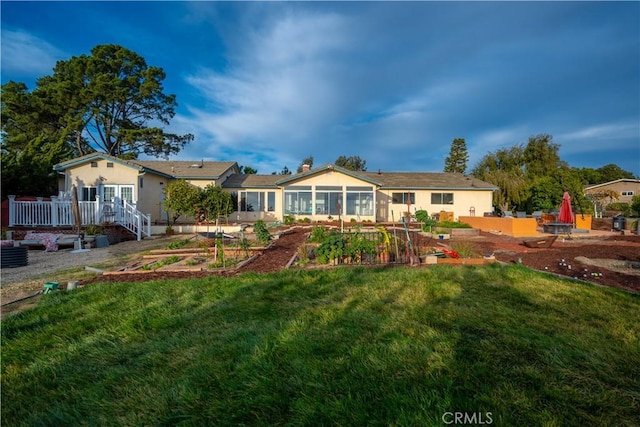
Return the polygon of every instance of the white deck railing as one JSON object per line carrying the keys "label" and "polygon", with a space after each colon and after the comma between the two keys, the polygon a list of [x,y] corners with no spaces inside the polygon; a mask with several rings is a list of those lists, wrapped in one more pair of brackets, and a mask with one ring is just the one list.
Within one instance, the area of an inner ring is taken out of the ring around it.
{"label": "white deck railing", "polygon": [[[34,226],[70,227],[75,225],[71,200],[61,200],[56,196],[52,196],[50,201],[39,198],[35,201],[17,201],[14,196],[9,195],[9,226]],[[151,236],[151,223],[150,216],[137,211],[136,206],[125,201],[117,201],[105,202],[98,199],[94,201],[83,201],[79,202],[81,225],[112,223],[120,225],[135,234],[139,241],[144,236]]]}

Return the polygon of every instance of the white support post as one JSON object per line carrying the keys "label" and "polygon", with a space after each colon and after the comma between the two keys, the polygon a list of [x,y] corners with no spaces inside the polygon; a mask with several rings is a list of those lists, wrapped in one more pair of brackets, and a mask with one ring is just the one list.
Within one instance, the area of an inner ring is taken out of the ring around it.
{"label": "white support post", "polygon": [[15,208],[16,210],[15,200],[16,196],[14,195],[10,195],[8,196],[9,202],[9,226],[14,226],[15,224]]}
{"label": "white support post", "polygon": [[59,223],[58,216],[58,206],[59,208],[58,200],[58,196],[51,196],[51,225],[55,227],[57,227]]}
{"label": "white support post", "polygon": [[94,222],[95,224],[99,224],[101,223],[100,219],[101,220],[100,216],[103,209],[102,202],[100,195],[95,196],[96,200],[94,212]]}

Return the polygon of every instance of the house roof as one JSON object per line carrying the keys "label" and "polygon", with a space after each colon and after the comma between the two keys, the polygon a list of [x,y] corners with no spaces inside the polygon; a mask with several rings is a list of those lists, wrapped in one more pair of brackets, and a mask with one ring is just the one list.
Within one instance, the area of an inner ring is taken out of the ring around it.
{"label": "house roof", "polygon": [[263,188],[276,189],[278,188],[277,181],[281,179],[281,176],[275,175],[242,174],[233,174],[221,185],[225,188]]}
{"label": "house roof", "polygon": [[615,180],[603,183],[588,186],[584,187],[585,192],[586,191],[592,189],[617,183],[621,182],[640,183],[640,179],[617,179],[619,180]]}
{"label": "house roof", "polygon": [[159,172],[179,179],[217,179],[230,169],[237,165],[237,162],[199,161],[176,161],[146,160],[142,161],[136,160],[131,161],[143,167],[148,170]]}
{"label": "house roof", "polygon": [[237,170],[237,163],[229,161],[225,162],[211,161],[189,161],[167,160],[125,160],[103,153],[96,152],[75,158],[58,164],[53,167],[56,171],[64,170],[74,166],[80,165],[96,159],[103,159],[131,167],[141,172],[149,172],[168,177],[180,179],[217,179],[234,166]]}
{"label": "house roof", "polygon": [[362,172],[358,172],[352,171],[329,163],[324,165],[314,168],[307,172],[300,173],[292,175],[288,175],[275,183],[278,185],[282,185],[289,184],[296,181],[321,173],[325,172],[327,170],[334,170],[344,174],[370,183],[378,186],[381,184],[379,182],[366,176],[364,176]]}
{"label": "house roof", "polygon": [[359,174],[370,179],[379,182],[381,188],[396,189],[413,189],[452,190],[458,189],[473,190],[498,190],[495,185],[475,178],[475,177],[458,173],[414,172],[359,172]]}
{"label": "house roof", "polygon": [[383,189],[400,189],[404,190],[417,189],[448,190],[464,189],[465,190],[496,190],[499,188],[490,183],[477,179],[470,175],[466,175],[458,173],[412,172],[373,172],[353,171],[331,164],[326,164],[306,172],[288,176],[275,182],[276,185],[285,185],[325,171],[331,169],[343,173],[347,175],[373,184]]}

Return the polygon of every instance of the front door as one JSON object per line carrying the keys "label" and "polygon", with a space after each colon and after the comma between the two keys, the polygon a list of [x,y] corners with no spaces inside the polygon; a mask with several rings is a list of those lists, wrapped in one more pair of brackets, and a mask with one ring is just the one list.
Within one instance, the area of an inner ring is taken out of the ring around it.
{"label": "front door", "polygon": [[[114,217],[111,221],[117,221],[121,220],[117,216],[120,209],[116,209],[116,205],[121,206],[123,205],[123,201],[127,201],[129,204],[133,204],[134,200],[134,185],[103,185],[103,200],[105,209],[105,213],[111,211]],[[109,221],[111,220],[105,216],[105,220]]]}

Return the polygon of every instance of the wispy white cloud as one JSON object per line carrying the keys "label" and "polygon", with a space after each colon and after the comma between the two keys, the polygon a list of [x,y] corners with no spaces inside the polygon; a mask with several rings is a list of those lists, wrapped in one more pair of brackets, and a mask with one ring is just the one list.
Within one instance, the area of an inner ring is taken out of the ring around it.
{"label": "wispy white cloud", "polygon": [[624,139],[627,138],[637,138],[640,131],[640,121],[628,121],[624,122],[620,122],[603,124],[590,126],[557,135],[558,139],[570,142],[572,141],[599,140]]}
{"label": "wispy white cloud", "polygon": [[264,141],[276,141],[285,158],[288,149],[294,152],[303,151],[300,144],[318,134],[325,124],[340,113],[341,88],[335,70],[329,57],[338,54],[348,46],[348,36],[343,18],[333,14],[286,14],[263,28],[260,32],[254,31],[245,41],[245,45],[232,56],[228,69],[224,73],[206,68],[186,80],[208,99],[208,103],[215,106],[214,112],[192,107],[190,120],[203,137],[212,139],[214,143],[234,149],[241,145],[246,149],[265,149]]}
{"label": "wispy white cloud", "polygon": [[41,39],[34,35],[27,32],[18,30],[2,29],[1,36],[2,58],[1,60],[3,72],[16,73],[23,73],[37,76],[51,72],[57,60],[66,57],[64,53],[46,41]]}

